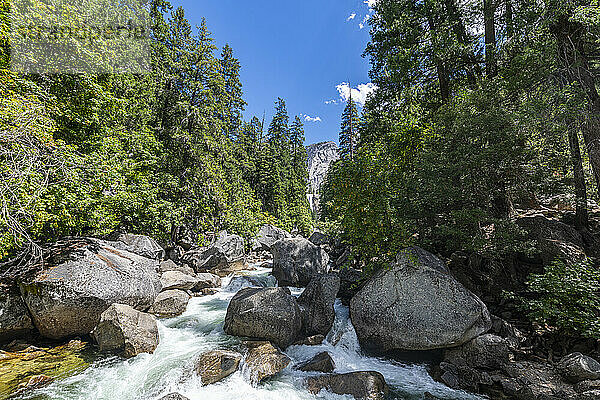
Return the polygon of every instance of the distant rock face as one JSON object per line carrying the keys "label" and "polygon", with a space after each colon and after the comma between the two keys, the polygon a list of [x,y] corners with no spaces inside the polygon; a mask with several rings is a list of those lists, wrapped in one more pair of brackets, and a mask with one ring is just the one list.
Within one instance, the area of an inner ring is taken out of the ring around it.
{"label": "distant rock face", "polygon": [[319,190],[326,176],[328,170],[331,163],[339,159],[339,154],[337,145],[333,142],[322,142],[307,146],[307,160],[309,176],[309,183],[310,183],[307,195],[309,203],[313,212],[318,211],[319,203]]}

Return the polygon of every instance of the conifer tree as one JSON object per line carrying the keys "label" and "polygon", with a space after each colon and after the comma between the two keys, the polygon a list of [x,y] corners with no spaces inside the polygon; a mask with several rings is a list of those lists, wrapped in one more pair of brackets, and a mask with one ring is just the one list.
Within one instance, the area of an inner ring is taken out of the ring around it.
{"label": "conifer tree", "polygon": [[339,145],[341,158],[353,160],[358,138],[359,119],[357,107],[352,98],[351,93],[348,102],[342,115],[341,130],[339,136]]}
{"label": "conifer tree", "polygon": [[225,117],[225,121],[227,125],[227,133],[230,138],[235,139],[242,121],[242,114],[247,103],[243,99],[243,94],[242,85],[240,81],[240,63],[233,55],[233,50],[229,45],[225,45],[222,51],[220,62],[221,70],[224,80],[226,97],[224,101],[226,108],[227,115]]}

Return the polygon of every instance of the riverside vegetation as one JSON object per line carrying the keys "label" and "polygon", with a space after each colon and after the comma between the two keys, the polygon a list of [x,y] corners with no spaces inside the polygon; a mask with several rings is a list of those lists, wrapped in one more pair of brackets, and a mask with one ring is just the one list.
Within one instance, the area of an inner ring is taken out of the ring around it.
{"label": "riverside vegetation", "polygon": [[492,399],[543,400],[600,399],[600,207],[600,3],[596,0],[532,1],[379,0],[374,3],[370,41],[364,53],[371,61],[371,79],[377,87],[361,111],[350,98],[342,116],[338,152],[318,193],[308,190],[321,209],[312,212],[307,198],[308,182],[322,181],[308,174],[302,122],[297,116],[290,124],[284,99],[277,99],[275,115],[268,127],[257,117],[245,122],[240,66],[228,45],[217,53],[205,21],[194,32],[183,11],[162,0],[151,1],[151,72],[147,74],[17,74],[10,70],[9,2],[2,2],[0,92],[0,174],[2,178],[0,226],[0,370],[11,370],[0,395],[28,399],[184,399],[232,397],[309,399],[349,395],[358,399],[476,399],[480,393]]}

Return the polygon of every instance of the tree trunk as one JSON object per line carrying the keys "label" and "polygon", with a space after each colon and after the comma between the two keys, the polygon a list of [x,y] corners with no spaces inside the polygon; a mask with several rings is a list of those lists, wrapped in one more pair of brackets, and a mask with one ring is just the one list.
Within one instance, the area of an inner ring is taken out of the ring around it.
{"label": "tree trunk", "polygon": [[487,77],[493,77],[497,75],[496,46],[495,14],[495,0],[483,0],[484,4],[484,17],[485,39],[485,48],[486,70]]}
{"label": "tree trunk", "polygon": [[513,9],[512,0],[505,0],[505,16],[506,30],[507,36],[509,39],[513,37],[514,33],[514,28]]}
{"label": "tree trunk", "polygon": [[[469,47],[470,43],[467,32],[461,17],[460,12],[455,0],[444,0],[444,3],[449,20],[452,25],[453,31],[460,43]],[[476,84],[476,75],[480,74],[479,64],[474,52],[470,51],[463,57],[463,62],[465,67],[465,70],[469,84],[474,85]]]}
{"label": "tree trunk", "polygon": [[587,230],[588,224],[587,195],[584,172],[581,154],[580,150],[578,132],[576,128],[571,124],[567,127],[568,131],[569,145],[574,178],[574,182],[576,201],[576,210],[575,227],[579,230]]}
{"label": "tree trunk", "polygon": [[[437,55],[433,55],[436,59],[436,69],[440,90],[441,99],[443,103],[447,102],[450,96],[449,82],[449,78],[444,64],[442,60],[437,57]],[[432,15],[428,15],[428,23],[432,38],[435,36],[435,31],[436,27]]]}

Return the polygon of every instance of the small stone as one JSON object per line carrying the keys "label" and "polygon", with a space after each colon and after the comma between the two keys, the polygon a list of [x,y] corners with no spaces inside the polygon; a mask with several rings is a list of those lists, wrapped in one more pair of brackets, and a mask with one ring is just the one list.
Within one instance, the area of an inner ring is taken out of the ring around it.
{"label": "small stone", "polygon": [[227,377],[237,371],[242,358],[241,354],[233,352],[220,350],[216,350],[205,353],[201,355],[196,363],[196,374],[201,377],[201,381],[203,386],[209,385],[217,382]]}
{"label": "small stone", "polygon": [[298,366],[298,369],[305,372],[315,371],[327,373],[332,372],[335,368],[335,364],[329,353],[323,352],[318,354],[308,361]]}
{"label": "small stone", "polygon": [[243,343],[248,349],[245,359],[245,363],[250,374],[250,379],[253,385],[257,384],[276,375],[288,366],[287,365],[292,361],[285,355],[275,348],[270,342],[262,341],[249,341]]}
{"label": "small stone", "polygon": [[318,335],[310,336],[303,339],[294,343],[293,345],[304,345],[311,346],[320,345],[325,340],[325,336],[320,334]]}

